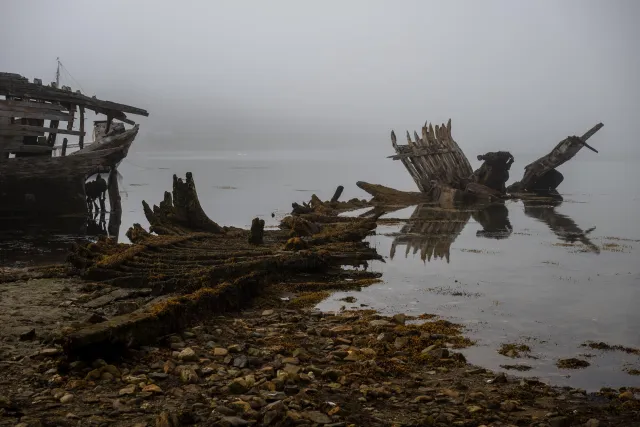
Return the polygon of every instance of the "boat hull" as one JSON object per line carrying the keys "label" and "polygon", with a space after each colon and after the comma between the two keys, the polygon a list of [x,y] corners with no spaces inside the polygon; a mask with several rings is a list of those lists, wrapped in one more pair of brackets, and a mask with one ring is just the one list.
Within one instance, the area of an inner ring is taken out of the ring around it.
{"label": "boat hull", "polygon": [[36,216],[75,215],[85,216],[87,212],[85,188],[85,180],[96,173],[110,173],[125,157],[138,132],[138,126],[135,127],[120,134],[111,136],[71,155],[60,157],[34,157],[7,159],[0,160],[0,216],[13,216],[26,214]]}

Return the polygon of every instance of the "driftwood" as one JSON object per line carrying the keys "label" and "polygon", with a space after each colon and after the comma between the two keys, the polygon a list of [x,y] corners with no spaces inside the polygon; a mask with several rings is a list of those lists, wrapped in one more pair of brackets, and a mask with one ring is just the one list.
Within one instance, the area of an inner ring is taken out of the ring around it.
{"label": "driftwood", "polygon": [[[325,282],[328,289],[333,279],[326,273],[343,265],[365,265],[368,260],[381,259],[375,250],[362,241],[377,225],[369,219],[332,223],[330,215],[320,224],[315,224],[311,234],[301,235],[290,220],[283,221],[282,230],[264,230],[260,219],[253,224],[262,230],[262,244],[256,245],[254,240],[257,230],[252,231],[218,226],[201,211],[193,178],[189,172],[185,182],[174,177],[174,192],[150,212],[145,202],[145,210],[150,217],[151,230],[161,231],[162,235],[154,235],[136,224],[126,233],[133,245],[117,244],[107,239],[88,245],[76,245],[68,260],[82,278],[119,287],[150,289],[159,299],[134,313],[115,317],[105,322],[81,328],[67,335],[64,348],[69,355],[88,357],[107,348],[114,350],[154,342],[158,337],[175,331],[201,316],[211,315],[224,310],[239,308],[257,294],[268,290],[269,285],[290,281],[299,283],[314,278],[316,283]],[[292,221],[309,222],[301,217]],[[314,201],[325,206],[332,203]]]}
{"label": "driftwood", "polygon": [[562,180],[562,175],[555,169],[575,156],[583,147],[587,147],[596,153],[598,152],[586,143],[587,140],[603,127],[603,123],[598,123],[581,137],[573,136],[568,137],[556,145],[550,153],[525,166],[525,172],[523,177],[520,181],[513,184],[508,188],[508,192],[551,190],[555,190]]}

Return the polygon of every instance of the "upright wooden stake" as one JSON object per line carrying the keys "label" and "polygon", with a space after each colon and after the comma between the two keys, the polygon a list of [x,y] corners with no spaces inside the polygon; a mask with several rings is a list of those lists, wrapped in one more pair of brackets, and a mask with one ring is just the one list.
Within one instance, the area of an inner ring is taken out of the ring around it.
{"label": "upright wooden stake", "polygon": [[64,137],[62,146],[61,155],[62,157],[66,156],[66,152],[67,148],[68,140],[69,139],[65,138]]}
{"label": "upright wooden stake", "polygon": [[79,106],[80,116],[79,120],[80,120],[79,127],[79,131],[83,133],[79,136],[79,148],[81,151],[84,147],[84,106]]}

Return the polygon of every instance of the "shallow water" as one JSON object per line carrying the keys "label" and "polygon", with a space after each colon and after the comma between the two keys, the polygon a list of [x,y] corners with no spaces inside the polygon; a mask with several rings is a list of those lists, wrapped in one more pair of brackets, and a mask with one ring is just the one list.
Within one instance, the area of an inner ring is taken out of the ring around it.
{"label": "shallow water", "polygon": [[[502,364],[527,364],[534,368],[525,374],[588,389],[627,385],[640,386],[640,377],[624,373],[624,367],[640,368],[640,357],[617,352],[605,353],[579,347],[587,339],[640,348],[640,309],[640,271],[637,263],[640,232],[636,218],[640,208],[640,192],[632,186],[640,176],[631,163],[605,161],[582,153],[561,169],[566,179],[560,188],[566,200],[557,207],[526,206],[521,202],[507,202],[506,208],[476,213],[454,214],[456,222],[449,229],[443,225],[452,215],[423,208],[432,223],[435,215],[441,226],[414,225],[411,236],[397,237],[404,224],[380,226],[370,240],[387,261],[372,263],[369,268],[383,273],[384,282],[356,292],[336,294],[319,306],[327,310],[338,310],[344,303],[338,300],[350,294],[359,300],[353,306],[367,305],[383,312],[434,313],[467,325],[477,345],[465,351],[470,362],[496,369]],[[412,191],[414,186],[401,164],[384,158],[390,152],[381,147],[368,150],[322,151],[184,152],[132,152],[121,166],[123,212],[119,234],[122,242],[127,228],[135,222],[146,225],[140,201],[159,202],[165,190],[171,190],[172,174],[193,173],[202,206],[212,219],[221,224],[247,227],[255,216],[263,217],[270,226],[289,211],[292,201],[307,201],[314,192],[322,199],[329,199],[337,185],[345,185],[343,199],[369,196],[354,186],[358,179]],[[525,342],[537,359],[509,359],[496,353],[500,343]],[[558,357],[579,357],[585,353],[593,354],[588,369],[561,372],[554,364]],[[524,164],[532,159],[523,159],[512,168],[512,177],[519,177]],[[412,216],[414,207],[387,215],[394,218]],[[595,227],[581,243],[577,236]]]}

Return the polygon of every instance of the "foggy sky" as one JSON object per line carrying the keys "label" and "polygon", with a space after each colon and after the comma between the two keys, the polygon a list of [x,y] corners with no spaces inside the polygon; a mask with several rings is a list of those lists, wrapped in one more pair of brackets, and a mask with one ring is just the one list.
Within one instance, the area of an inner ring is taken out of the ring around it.
{"label": "foggy sky", "polygon": [[[57,1],[3,0],[0,30],[0,70],[41,78],[46,82],[53,81],[57,55],[89,95],[147,108],[152,117],[139,119],[143,126],[138,149],[234,149],[284,147],[312,148],[335,147],[350,144],[390,152],[389,131],[417,130],[426,119],[439,123],[453,118],[453,135],[470,158],[483,151],[502,149],[541,156],[566,135],[581,134],[601,120],[605,125],[592,142],[606,156],[640,155],[637,133],[640,115],[640,31],[636,24],[640,16],[640,2],[632,0],[440,1],[218,1]],[[78,88],[76,83],[63,76],[63,83]]]}

